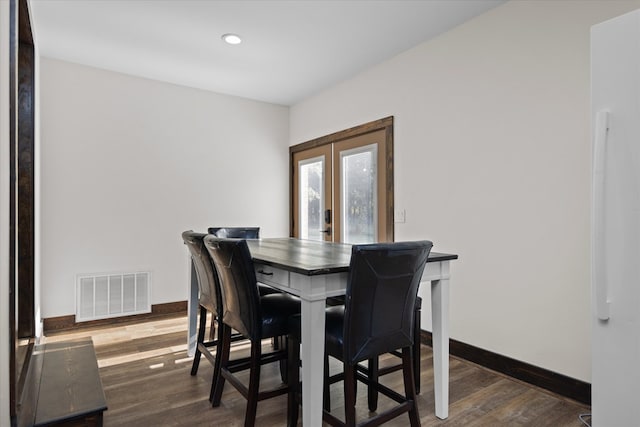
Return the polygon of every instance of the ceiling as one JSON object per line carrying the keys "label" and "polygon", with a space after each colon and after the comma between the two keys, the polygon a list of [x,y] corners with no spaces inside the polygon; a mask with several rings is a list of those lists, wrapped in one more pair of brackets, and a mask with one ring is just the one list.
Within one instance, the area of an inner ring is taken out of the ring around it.
{"label": "ceiling", "polygon": [[[36,44],[41,55],[166,82],[283,105],[291,105],[440,34],[506,1],[504,0],[397,0],[381,1],[353,0],[333,1],[295,0],[282,1],[260,0],[255,1],[181,0],[30,0],[33,30]],[[237,33],[244,39],[240,45],[229,45],[220,40],[223,33]]]}

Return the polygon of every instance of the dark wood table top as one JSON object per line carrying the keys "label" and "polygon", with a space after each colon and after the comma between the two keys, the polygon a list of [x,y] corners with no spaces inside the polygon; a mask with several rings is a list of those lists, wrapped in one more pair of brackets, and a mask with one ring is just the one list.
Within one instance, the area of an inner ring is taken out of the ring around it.
{"label": "dark wood table top", "polygon": [[101,417],[102,412],[107,410],[107,404],[101,381],[94,347],[91,338],[77,341],[57,342],[38,345],[39,357],[43,357],[39,393],[34,425],[63,425],[65,421],[77,420],[73,425],[99,425],[91,423],[95,416]]}
{"label": "dark wood table top", "polygon": [[[351,244],[334,243],[290,238],[264,238],[257,240],[247,240],[253,261],[305,275],[314,275],[344,272],[348,271],[351,254]],[[427,262],[437,262],[457,259],[459,255],[431,252]]]}

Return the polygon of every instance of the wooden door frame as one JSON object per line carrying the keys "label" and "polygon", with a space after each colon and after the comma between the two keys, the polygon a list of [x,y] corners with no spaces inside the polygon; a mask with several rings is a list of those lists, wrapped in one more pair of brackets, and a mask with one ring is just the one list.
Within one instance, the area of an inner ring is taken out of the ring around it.
{"label": "wooden door frame", "polygon": [[324,145],[331,144],[347,139],[363,135],[384,129],[386,146],[385,159],[386,178],[384,184],[386,199],[386,236],[379,236],[379,241],[386,241],[390,242],[394,241],[394,193],[393,152],[393,116],[390,116],[330,134],[289,147],[289,161],[290,165],[289,182],[289,196],[290,204],[289,211],[290,221],[289,233],[292,238],[294,235],[294,217],[293,213],[294,205],[294,184],[293,180],[295,164],[293,160],[293,155],[298,152]]}

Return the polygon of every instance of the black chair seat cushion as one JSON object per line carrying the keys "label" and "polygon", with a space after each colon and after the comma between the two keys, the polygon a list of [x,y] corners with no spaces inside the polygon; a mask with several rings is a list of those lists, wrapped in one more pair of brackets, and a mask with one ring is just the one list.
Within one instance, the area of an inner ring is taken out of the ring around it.
{"label": "black chair seat cushion", "polygon": [[[341,299],[343,304],[344,304],[344,296],[332,298],[331,303],[327,302],[327,304],[336,304],[326,308],[326,342],[327,352],[331,355],[337,357],[342,357],[343,339],[344,309],[345,309],[344,305],[339,305],[338,304]],[[421,309],[422,303],[422,299],[418,296],[416,299],[416,309]],[[299,340],[299,332],[296,336]]]}
{"label": "black chair seat cushion", "polygon": [[262,283],[258,283],[258,290],[260,295],[262,296],[270,294],[281,293],[283,293],[281,291],[277,289]]}
{"label": "black chair seat cushion", "polygon": [[290,316],[300,313],[300,299],[285,293],[279,292],[266,295],[260,296],[260,304],[262,319],[262,330],[261,337],[264,338],[287,335],[289,329],[288,320]]}

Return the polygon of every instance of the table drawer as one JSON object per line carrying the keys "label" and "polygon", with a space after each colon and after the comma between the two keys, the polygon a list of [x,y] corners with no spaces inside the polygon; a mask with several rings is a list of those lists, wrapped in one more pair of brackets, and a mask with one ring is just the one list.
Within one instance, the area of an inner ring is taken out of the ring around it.
{"label": "table drawer", "polygon": [[289,272],[285,270],[261,264],[254,264],[256,275],[257,281],[260,282],[278,287],[290,287],[290,281]]}

